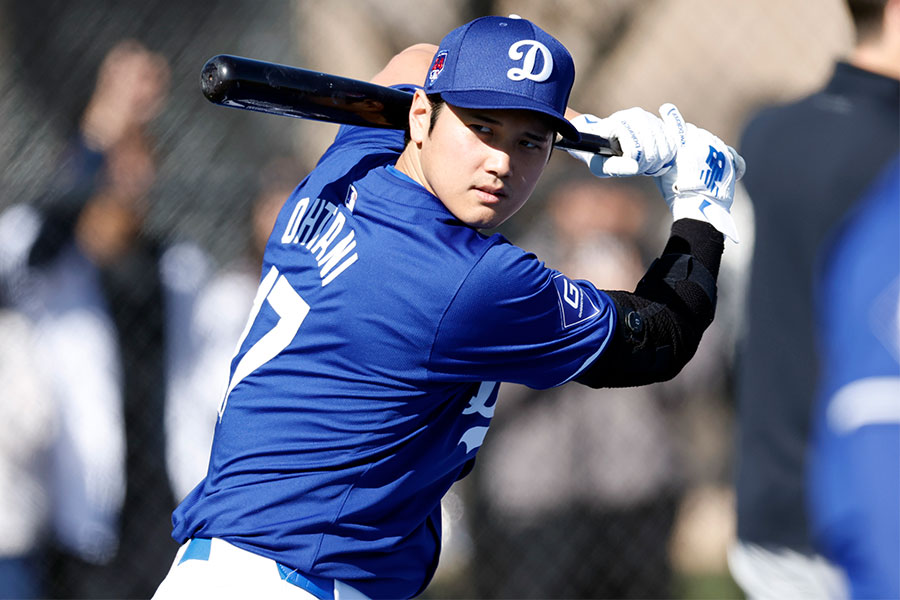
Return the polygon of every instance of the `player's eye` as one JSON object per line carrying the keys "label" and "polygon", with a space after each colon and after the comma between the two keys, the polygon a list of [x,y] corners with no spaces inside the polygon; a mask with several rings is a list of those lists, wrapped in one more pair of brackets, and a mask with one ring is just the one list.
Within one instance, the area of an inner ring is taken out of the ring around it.
{"label": "player's eye", "polygon": [[543,152],[547,147],[550,142],[549,138],[544,140],[529,136],[521,139],[520,146],[524,148],[527,151]]}
{"label": "player's eye", "polygon": [[492,132],[491,128],[485,125],[474,123],[470,125],[470,129],[479,134],[483,135],[487,135]]}

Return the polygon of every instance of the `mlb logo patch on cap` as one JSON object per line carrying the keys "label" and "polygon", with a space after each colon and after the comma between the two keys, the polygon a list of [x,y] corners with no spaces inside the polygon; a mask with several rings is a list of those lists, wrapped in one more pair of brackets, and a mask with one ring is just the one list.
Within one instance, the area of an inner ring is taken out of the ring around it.
{"label": "mlb logo patch on cap", "polygon": [[428,82],[433,83],[443,69],[445,61],[447,56],[447,52],[439,52],[435,57],[428,75]]}

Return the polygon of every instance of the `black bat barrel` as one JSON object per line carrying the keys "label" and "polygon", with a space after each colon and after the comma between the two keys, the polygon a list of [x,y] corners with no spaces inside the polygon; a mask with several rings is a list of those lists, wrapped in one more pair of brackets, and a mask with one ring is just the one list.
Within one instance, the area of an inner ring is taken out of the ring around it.
{"label": "black bat barrel", "polygon": [[412,94],[362,81],[274,63],[229,55],[219,55],[210,59],[201,70],[201,88],[205,97],[213,103],[269,113],[331,122],[397,129],[405,128]]}

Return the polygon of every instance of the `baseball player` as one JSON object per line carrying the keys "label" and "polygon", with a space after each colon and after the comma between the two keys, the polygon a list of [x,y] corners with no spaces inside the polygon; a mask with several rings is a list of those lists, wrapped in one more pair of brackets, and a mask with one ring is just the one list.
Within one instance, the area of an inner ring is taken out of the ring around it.
{"label": "baseball player", "polygon": [[[900,237],[896,234],[900,223],[900,155],[896,155],[832,234],[822,248],[816,280],[816,330],[820,351],[821,374],[818,397],[813,405],[808,475],[811,538],[820,552],[842,570],[847,584],[847,597],[857,599],[900,598],[900,386]],[[859,315],[858,319],[847,320],[845,315]]]}
{"label": "baseball player", "polygon": [[[725,236],[736,237],[729,213],[735,181],[743,172],[742,160],[715,136],[684,122],[674,105],[663,106],[660,117],[633,108],[603,119],[565,111],[575,74],[572,58],[562,44],[526,19],[483,17],[450,32],[438,47],[417,44],[396,56],[372,81],[414,92],[407,133],[343,126],[319,163],[286,200],[267,245],[258,293],[236,352],[216,428],[208,474],[174,512],[174,538],[183,544],[156,597],[407,598],[423,592],[436,569],[440,548],[440,501],[451,485],[470,471],[493,416],[499,381],[547,388],[573,381],[594,387],[639,385],[672,378],[692,356],[714,313],[717,274]],[[601,291],[589,282],[570,279],[499,236],[479,232],[500,225],[525,203],[546,166],[556,134],[577,140],[580,130],[619,139],[624,156],[609,158],[575,152],[597,175],[655,175],[676,219],[669,242],[634,293]]]}

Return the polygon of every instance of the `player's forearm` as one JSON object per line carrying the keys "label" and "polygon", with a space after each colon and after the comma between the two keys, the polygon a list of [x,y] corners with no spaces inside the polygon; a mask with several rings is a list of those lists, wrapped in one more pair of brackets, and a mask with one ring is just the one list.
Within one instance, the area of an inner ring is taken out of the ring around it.
{"label": "player's forearm", "polygon": [[608,349],[576,380],[591,387],[621,387],[641,385],[668,380],[675,376],[694,355],[703,333],[713,320],[716,300],[716,283],[724,244],[723,235],[708,223],[683,218],[673,224],[671,236],[661,256],[650,268],[633,293],[616,291],[608,292],[617,309],[616,331]]}
{"label": "player's forearm", "polygon": [[408,84],[423,85],[432,60],[438,48],[435,44],[419,43],[407,48],[395,55],[383,69],[371,79],[372,83],[387,86],[402,84]]}

